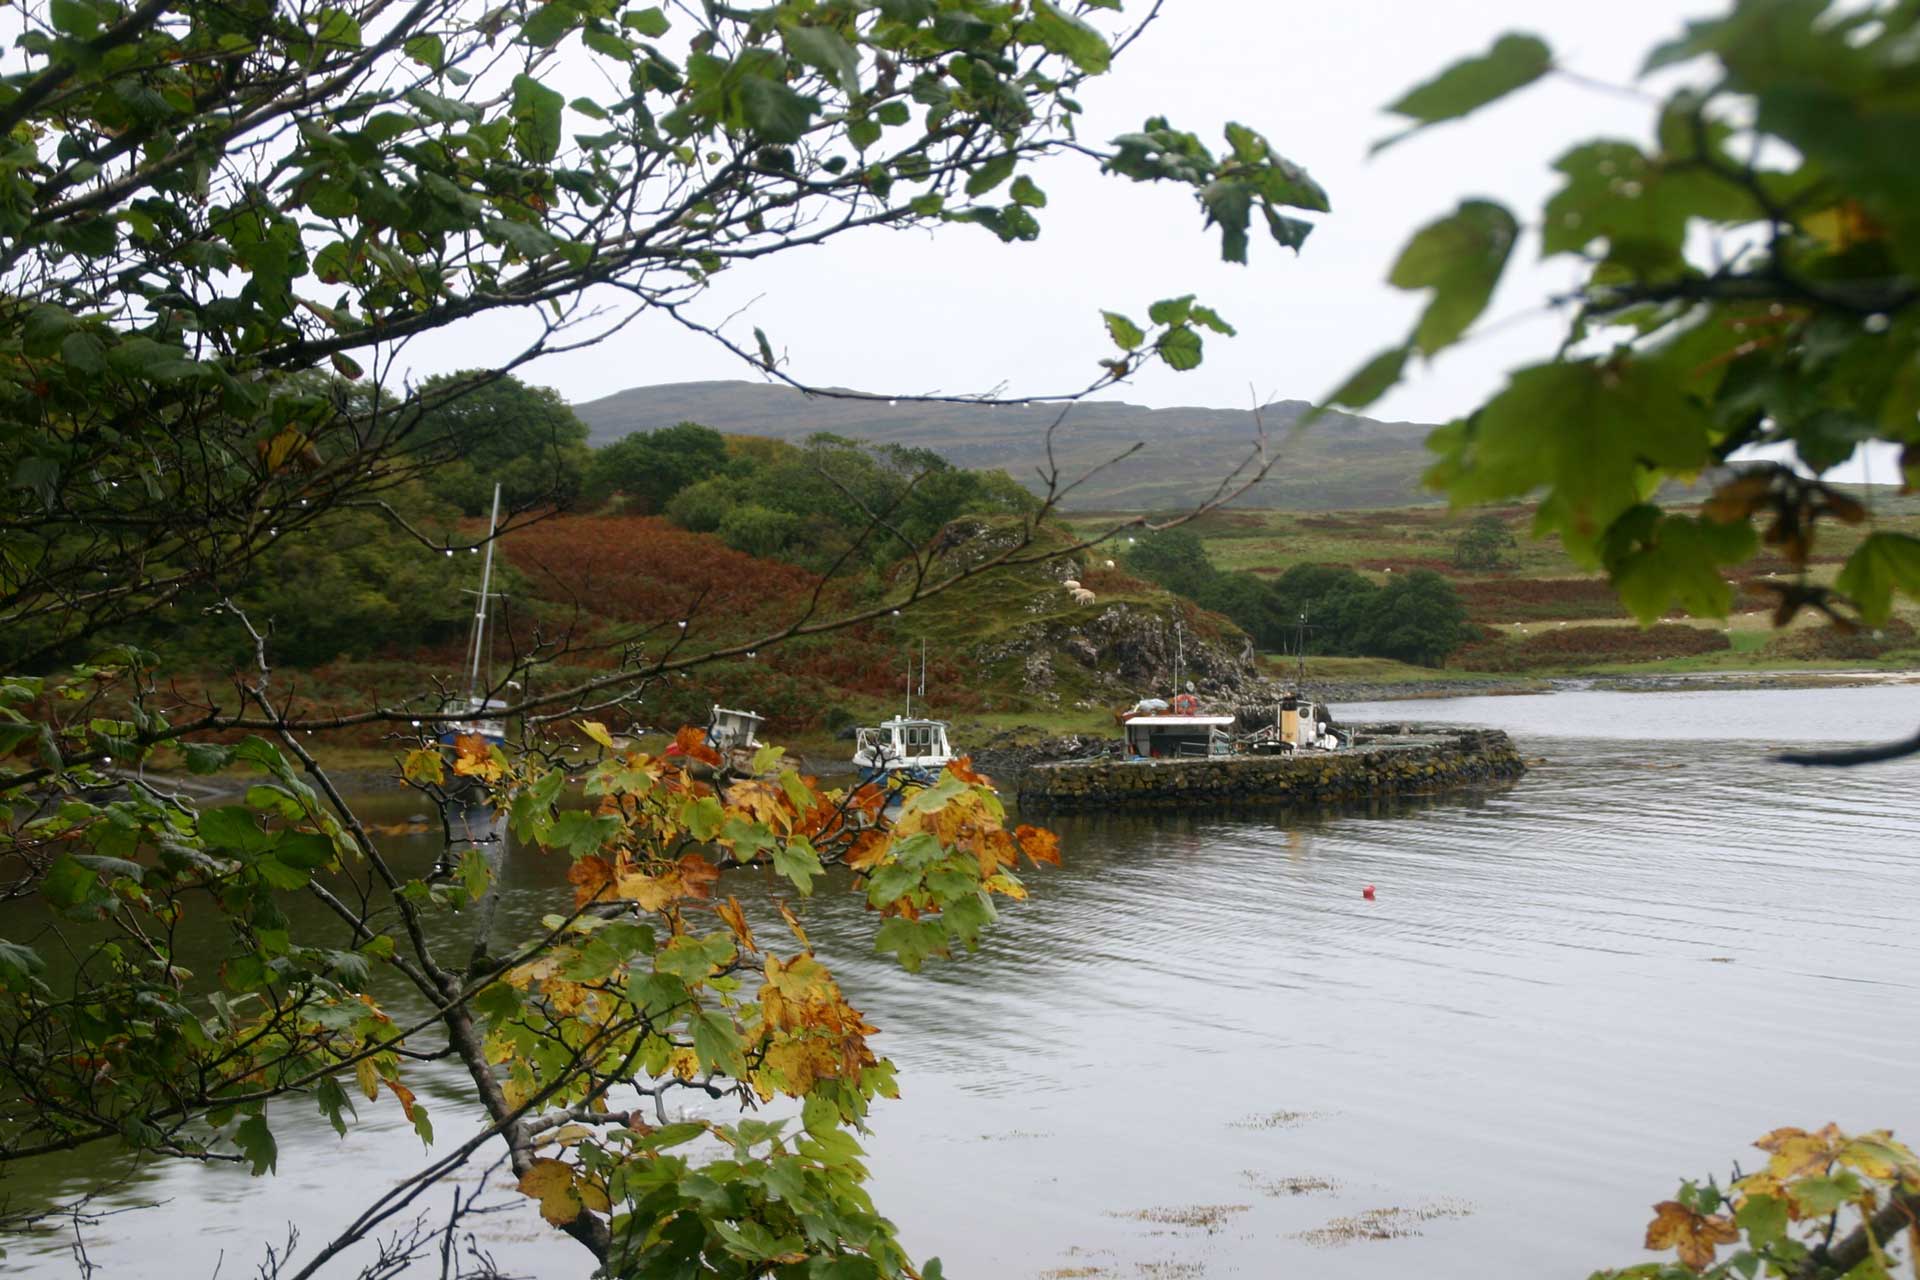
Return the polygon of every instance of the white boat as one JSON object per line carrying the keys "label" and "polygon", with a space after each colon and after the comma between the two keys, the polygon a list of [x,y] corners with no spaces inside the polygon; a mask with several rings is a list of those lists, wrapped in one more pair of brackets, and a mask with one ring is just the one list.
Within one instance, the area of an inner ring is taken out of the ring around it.
{"label": "white boat", "polygon": [[[951,747],[948,722],[913,715],[914,680],[913,667],[909,653],[905,712],[874,726],[857,729],[853,762],[865,781],[902,773],[930,783],[946,766],[960,757]],[[925,698],[926,651],[923,643],[918,692]]]}
{"label": "white boat", "polygon": [[491,570],[502,488],[496,483],[483,566],[483,572],[467,652],[469,679],[464,703],[454,703],[443,709],[461,713],[462,719],[444,722],[439,742],[452,749],[459,738],[477,736],[492,745],[504,743],[506,736],[506,721],[497,713],[508,705],[503,700],[482,696],[480,679],[487,653],[487,623]]}
{"label": "white boat", "polygon": [[722,771],[743,778],[753,775],[753,758],[761,747],[756,732],[765,719],[752,711],[727,708],[715,704],[711,707],[705,741],[722,757]]}

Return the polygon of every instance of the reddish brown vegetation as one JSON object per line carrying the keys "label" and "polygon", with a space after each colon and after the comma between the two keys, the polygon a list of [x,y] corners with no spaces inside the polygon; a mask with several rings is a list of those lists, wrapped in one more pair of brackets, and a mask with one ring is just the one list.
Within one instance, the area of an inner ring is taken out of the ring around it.
{"label": "reddish brown vegetation", "polygon": [[1894,650],[1914,647],[1917,635],[1911,625],[1900,619],[1891,619],[1878,630],[1847,632],[1828,624],[1784,632],[1769,640],[1763,651],[1770,657],[1801,661],[1842,661],[1874,659]]}
{"label": "reddish brown vegetation", "polygon": [[1474,644],[1456,653],[1449,664],[1465,670],[1508,671],[1659,660],[1726,651],[1731,644],[1722,631],[1663,623],[1644,630],[1635,626],[1590,626],[1555,628],[1524,636]]}

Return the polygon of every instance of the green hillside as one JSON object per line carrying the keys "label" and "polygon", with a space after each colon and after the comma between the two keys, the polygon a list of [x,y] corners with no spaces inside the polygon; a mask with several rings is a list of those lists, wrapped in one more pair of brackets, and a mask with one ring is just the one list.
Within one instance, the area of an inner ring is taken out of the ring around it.
{"label": "green hillside", "polygon": [[[1300,401],[1278,402],[1260,411],[1183,408],[1156,410],[1121,402],[1101,401],[1072,406],[1055,437],[1055,452],[1069,481],[1141,442],[1141,452],[1098,475],[1068,497],[1067,508],[1145,510],[1191,505],[1211,495],[1221,478],[1250,457],[1264,428],[1268,451],[1281,459],[1268,479],[1239,501],[1243,506],[1301,510],[1328,510],[1410,505],[1427,501],[1417,481],[1429,458],[1422,443],[1431,427],[1330,413],[1305,431],[1294,431],[1310,406]],[[791,389],[734,380],[637,387],[573,407],[597,444],[691,420],[724,432],[799,441],[822,430],[865,440],[931,448],[963,468],[1004,470],[1038,491],[1047,429],[1062,412],[1058,406],[1011,407],[848,400],[807,396]]]}

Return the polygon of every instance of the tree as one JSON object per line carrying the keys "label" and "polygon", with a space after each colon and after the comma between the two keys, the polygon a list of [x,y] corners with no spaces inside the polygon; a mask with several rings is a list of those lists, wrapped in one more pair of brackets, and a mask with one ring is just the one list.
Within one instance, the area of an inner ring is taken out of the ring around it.
{"label": "tree", "polygon": [[427,482],[435,495],[470,516],[488,515],[495,484],[501,487],[503,500],[513,507],[526,507],[547,500],[568,504],[579,492],[588,466],[587,429],[556,390],[528,385],[511,374],[496,376],[472,370],[429,378],[421,388],[425,396],[448,393],[439,404],[421,414],[418,427],[424,446],[450,455],[455,460],[436,468]]}
{"label": "tree", "polygon": [[[848,866],[877,921],[876,945],[910,969],[975,939],[1017,884],[1012,864],[1056,857],[1046,833],[1006,827],[997,799],[962,767],[907,797],[821,788],[767,752],[753,780],[717,793],[697,730],[660,755],[619,746],[601,716],[632,709],[648,682],[875,617],[1032,553],[1019,537],[982,561],[944,570],[918,549],[891,597],[863,610],[822,614],[823,591],[784,623],[740,644],[700,644],[697,613],[608,637],[538,629],[490,690],[517,727],[505,746],[471,735],[445,754],[434,739],[471,710],[442,687],[348,712],[314,710],[276,669],[275,637],[243,594],[284,542],[372,514],[416,557],[469,549],[413,519],[404,494],[437,475],[468,511],[496,478],[514,492],[509,528],[571,495],[576,435],[551,400],[509,378],[541,354],[595,343],[645,315],[708,333],[768,377],[797,383],[763,333],[741,341],[688,309],[712,280],[774,254],[877,228],[979,227],[1007,242],[1038,236],[1046,198],[1031,170],[1043,156],[1086,157],[1119,177],[1191,189],[1227,260],[1247,261],[1252,226],[1298,249],[1325,194],[1251,128],[1230,124],[1220,153],[1158,116],[1104,148],[1079,137],[1077,96],[1133,36],[1119,7],[939,0],[620,8],[597,0],[516,5],[56,0],[25,6],[19,58],[0,78],[0,630],[26,636],[0,689],[0,855],[10,895],[37,899],[46,930],[0,946],[0,1163],[19,1164],[98,1142],[161,1158],[277,1164],[273,1126],[292,1104],[355,1120],[343,1078],[432,1135],[427,1106],[406,1081],[418,1056],[459,1063],[477,1128],[280,1274],[317,1275],[484,1147],[502,1152],[521,1191],[610,1274],[919,1276],[861,1186],[855,1131],[892,1072],[867,1046],[869,1028],[790,920],[752,923],[716,886],[726,868],[766,864],[804,895],[829,865]],[[479,786],[509,815],[516,838],[569,860],[578,896],[568,912],[504,941],[493,938],[492,873],[476,850],[415,870],[395,863],[313,752],[343,729],[388,733],[404,780],[432,801]],[[1192,369],[1227,321],[1188,295],[1103,319],[1116,351],[1077,398],[1154,363]],[[130,633],[203,595],[248,653],[227,694],[184,692]],[[496,365],[406,387],[391,374],[407,342],[498,313],[532,326],[526,345]],[[719,1097],[792,1096],[802,1123],[665,1124],[665,1098],[684,1088]],[[232,803],[198,805],[146,771],[250,771],[254,784]],[[179,924],[191,916],[224,945],[217,965],[180,964]],[[731,1157],[695,1161],[680,1146],[714,1139]],[[404,988],[418,1018],[377,996],[386,981]],[[382,1268],[426,1247],[400,1231]],[[328,915],[324,930],[285,909],[295,898]],[[613,1110],[614,1088],[637,1087],[644,1106]],[[565,792],[569,771],[587,776],[585,809]],[[866,548],[895,515],[866,512]],[[1222,501],[1265,473],[1257,458]]]}
{"label": "tree", "polygon": [[1214,576],[1217,571],[1207,555],[1203,539],[1191,529],[1171,530],[1137,539],[1125,554],[1125,564],[1129,570],[1169,590],[1190,595]]}
{"label": "tree", "polygon": [[1452,558],[1455,567],[1470,570],[1496,570],[1507,566],[1519,544],[1501,516],[1485,514],[1475,518],[1466,530],[1456,539]]}
{"label": "tree", "polygon": [[646,513],[663,513],[672,497],[697,482],[719,475],[728,467],[730,459],[725,436],[709,428],[689,421],[652,432],[635,432],[595,451],[586,476],[587,496],[599,502],[618,494]]}
{"label": "tree", "polygon": [[[1720,17],[1693,22],[1647,56],[1647,71],[1687,67],[1694,75],[1660,101],[1650,139],[1574,139],[1553,165],[1560,178],[1535,222],[1544,252],[1580,270],[1580,284],[1557,303],[1571,313],[1566,342],[1553,355],[1510,373],[1506,386],[1466,417],[1435,432],[1428,443],[1441,455],[1428,480],[1460,506],[1540,493],[1539,524],[1581,561],[1604,570],[1643,624],[1674,608],[1724,618],[1734,597],[1728,577],[1764,547],[1789,561],[1791,578],[1758,583],[1777,597],[1777,625],[1812,607],[1844,626],[1885,622],[1898,595],[1920,596],[1920,539],[1878,527],[1870,506],[1819,477],[1866,445],[1897,448],[1906,486],[1920,479],[1920,183],[1905,148],[1920,126],[1920,7],[1876,0],[1856,5],[1735,0]],[[1779,1129],[1758,1141],[1768,1164],[1730,1184],[1690,1181],[1656,1208],[1645,1242],[1679,1258],[1596,1274],[1621,1280],[1680,1280],[1703,1273],[1820,1280],[1885,1272],[1883,1246],[1920,1213],[1920,1161],[1883,1131],[1851,1136],[1832,1129]],[[1473,199],[1417,232],[1390,271],[1393,285],[1430,294],[1414,331],[1351,375],[1330,401],[1364,408],[1401,379],[1415,355],[1430,359],[1464,339],[1493,296],[1523,225],[1506,207]],[[1409,133],[1467,115],[1558,70],[1551,50],[1538,38],[1512,33],[1397,100]],[[1697,512],[1660,501],[1661,482],[1738,464]],[[1846,766],[1920,753],[1919,735],[1887,746],[1783,756],[1791,764]],[[1809,571],[1836,522],[1864,532],[1830,583]],[[1801,465],[1753,459],[1759,446],[1786,446]]]}
{"label": "tree", "polygon": [[1396,576],[1383,587],[1369,593],[1354,624],[1353,650],[1366,655],[1385,657],[1426,666],[1438,666],[1473,635],[1466,610],[1452,586],[1440,575],[1430,570],[1419,570]]}

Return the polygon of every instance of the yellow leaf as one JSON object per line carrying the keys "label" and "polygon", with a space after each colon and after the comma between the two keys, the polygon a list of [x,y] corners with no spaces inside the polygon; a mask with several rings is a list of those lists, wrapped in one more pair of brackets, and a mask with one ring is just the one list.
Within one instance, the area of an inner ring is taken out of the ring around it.
{"label": "yellow leaf", "polygon": [[445,780],[444,759],[440,751],[434,748],[421,748],[406,753],[402,767],[403,775],[409,782],[443,784]]}
{"label": "yellow leaf", "polygon": [[684,886],[678,873],[656,876],[639,873],[629,873],[618,876],[617,891],[619,897],[637,902],[644,910],[657,911],[677,900],[682,894]]}
{"label": "yellow leaf", "polygon": [[715,911],[733,934],[737,942],[748,951],[758,951],[750,926],[745,918],[743,909],[736,898],[730,895],[726,902],[715,906]]}
{"label": "yellow leaf", "polygon": [[586,1206],[574,1187],[573,1168],[563,1161],[552,1159],[536,1159],[518,1181],[518,1190],[539,1202],[541,1214],[551,1224],[561,1226],[574,1221]]}
{"label": "yellow leaf", "polygon": [[587,1209],[604,1213],[611,1211],[611,1201],[604,1188],[597,1182],[583,1176],[575,1182],[575,1191]]}
{"label": "yellow leaf", "polygon": [[1822,1130],[1812,1133],[1796,1128],[1788,1127],[1775,1130],[1755,1142],[1755,1146],[1772,1154],[1767,1171],[1784,1180],[1825,1173],[1831,1161],[1835,1140],[1840,1136],[1836,1126],[1830,1124]]}
{"label": "yellow leaf", "polygon": [[776,904],[781,915],[791,931],[802,946],[810,951],[810,941],[799,919],[783,900]]}
{"label": "yellow leaf", "polygon": [[1914,1153],[1903,1144],[1893,1140],[1889,1131],[1873,1132],[1850,1139],[1840,1148],[1836,1156],[1838,1162],[1854,1169],[1866,1177],[1879,1180],[1890,1180],[1903,1171],[1919,1171]]}
{"label": "yellow leaf", "polygon": [[1703,1270],[1712,1263],[1718,1245],[1737,1243],[1740,1234],[1731,1220],[1723,1216],[1703,1216],[1674,1201],[1666,1201],[1656,1206],[1656,1217],[1646,1231],[1645,1246],[1652,1250],[1676,1249],[1683,1265],[1696,1272]]}
{"label": "yellow leaf", "polygon": [[355,1064],[356,1080],[361,1090],[369,1101],[377,1100],[379,1093],[379,1080],[376,1068],[370,1058],[362,1058]]}
{"label": "yellow leaf", "polygon": [[582,720],[577,722],[582,731],[591,739],[603,747],[610,750],[614,748],[614,740],[602,722]]}

